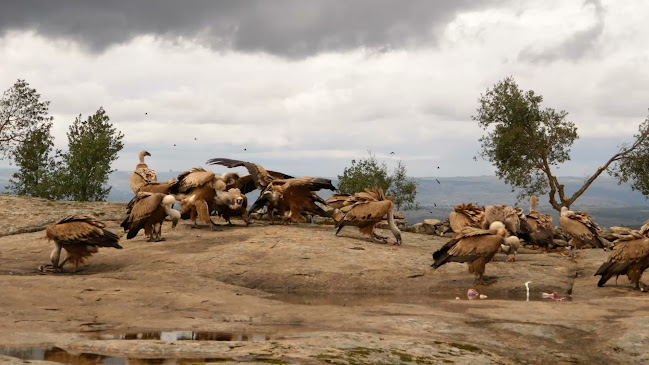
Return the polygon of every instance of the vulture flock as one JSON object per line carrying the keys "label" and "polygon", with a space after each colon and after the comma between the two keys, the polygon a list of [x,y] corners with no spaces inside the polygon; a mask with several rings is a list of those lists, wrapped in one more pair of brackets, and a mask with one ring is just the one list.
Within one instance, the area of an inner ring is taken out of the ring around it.
{"label": "vulture flock", "polygon": [[[208,169],[198,167],[187,170],[171,181],[159,182],[155,171],[143,161],[151,153],[140,151],[139,161],[129,179],[130,186],[135,195],[127,206],[125,219],[121,224],[127,239],[133,238],[143,229],[148,241],[162,241],[162,223],[167,219],[172,220],[172,229],[180,219],[190,219],[197,228],[199,221],[214,229],[218,226],[211,219],[211,215],[220,215],[230,226],[232,217],[240,217],[247,226],[250,222],[250,214],[265,209],[273,225],[276,218],[284,222],[306,223],[308,216],[330,217],[327,211],[335,212],[332,217],[336,223],[335,236],[346,226],[357,226],[361,233],[380,243],[388,243],[390,239],[375,233],[375,227],[385,219],[397,246],[402,243],[401,233],[394,220],[394,200],[377,187],[351,195],[336,192],[326,201],[316,194],[323,189],[336,190],[329,179],[310,177],[295,177],[279,172],[268,170],[255,163],[224,158],[209,159],[206,164],[223,166],[228,168],[245,167],[249,174],[242,176],[233,171],[220,176]],[[507,261],[514,262],[518,248],[523,244],[547,248],[553,246],[554,234],[552,217],[537,210],[537,198],[532,195],[528,214],[518,207],[498,205],[483,207],[469,203],[456,206],[449,216],[450,227],[455,233],[453,238],[433,254],[432,267],[436,269],[449,262],[467,263],[470,272],[476,276],[476,283],[485,284],[485,265],[499,252],[507,254]],[[56,244],[51,254],[51,263],[40,270],[60,271],[65,263],[71,262],[75,268],[100,247],[122,248],[118,243],[119,237],[94,218],[82,215],[66,216],[46,229],[46,237]],[[601,277],[597,286],[602,286],[614,276],[626,275],[637,290],[646,290],[640,281],[643,272],[649,265],[649,220],[640,230],[617,236],[610,257],[594,274]],[[559,224],[571,238],[568,246],[575,248],[595,247],[607,249],[610,244],[600,236],[600,228],[585,211],[574,212],[563,206]],[[246,194],[259,189],[259,195],[249,209]],[[61,250],[65,248],[65,258],[61,261]],[[180,204],[180,210],[173,209],[176,202]]]}

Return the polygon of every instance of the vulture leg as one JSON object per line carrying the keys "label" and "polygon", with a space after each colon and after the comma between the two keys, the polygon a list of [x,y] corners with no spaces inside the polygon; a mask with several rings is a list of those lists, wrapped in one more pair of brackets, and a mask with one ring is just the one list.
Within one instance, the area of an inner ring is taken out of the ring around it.
{"label": "vulture leg", "polygon": [[63,265],[67,259],[67,257],[59,266],[60,254],[61,256],[62,245],[55,243],[55,247],[52,251],[50,256],[52,264],[45,265],[40,267],[39,270],[41,271],[56,272],[60,272]]}
{"label": "vulture leg", "polygon": [[[61,270],[63,269],[64,264],[68,261],[69,257],[65,256],[67,257],[59,264],[58,269]],[[76,267],[75,270],[76,272]]]}
{"label": "vulture leg", "polygon": [[243,214],[242,217],[242,218],[246,224],[247,227],[250,223],[250,219],[248,215],[248,213],[245,209]]}
{"label": "vulture leg", "polygon": [[271,223],[269,224],[273,225],[274,223],[274,216],[273,209],[269,209],[268,212],[268,213],[270,220]]}
{"label": "vulture leg", "polygon": [[380,243],[388,244],[388,238],[383,236],[379,235],[373,231],[372,232],[372,238],[376,241]]}

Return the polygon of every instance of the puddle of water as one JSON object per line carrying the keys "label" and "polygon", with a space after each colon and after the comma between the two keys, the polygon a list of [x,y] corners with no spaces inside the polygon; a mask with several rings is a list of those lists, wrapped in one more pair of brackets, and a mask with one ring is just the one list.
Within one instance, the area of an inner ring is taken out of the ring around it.
{"label": "puddle of water", "polygon": [[266,341],[270,339],[270,336],[264,334],[246,333],[211,332],[177,331],[158,331],[156,332],[122,333],[98,333],[96,339],[103,340],[149,340],[172,341],[194,340],[195,341],[250,341],[254,342],[261,341]]}
{"label": "puddle of water", "polygon": [[35,360],[42,360],[61,363],[85,365],[145,365],[166,364],[170,365],[183,364],[214,362],[232,361],[232,359],[222,358],[176,358],[144,359],[110,356],[88,353],[74,354],[57,347],[11,348],[13,347],[0,347],[0,355],[15,357],[26,361]]}
{"label": "puddle of water", "polygon": [[[422,295],[388,294],[380,295],[374,294],[352,293],[277,293],[267,298],[292,304],[311,305],[363,306],[371,304],[388,304],[392,303],[403,304],[433,304],[443,301],[454,300],[459,297],[462,300],[468,300],[466,292],[459,293]],[[487,295],[487,298],[482,300],[497,300],[520,301],[526,301],[526,293],[494,292],[485,291],[480,293]],[[551,299],[545,299],[539,295],[530,295],[529,301],[538,301],[555,302]],[[570,301],[573,299],[567,296],[563,301]]]}

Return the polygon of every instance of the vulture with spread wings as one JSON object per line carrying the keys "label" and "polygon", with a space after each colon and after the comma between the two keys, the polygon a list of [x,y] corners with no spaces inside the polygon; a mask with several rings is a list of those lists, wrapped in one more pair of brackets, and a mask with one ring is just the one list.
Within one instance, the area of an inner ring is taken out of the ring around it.
{"label": "vulture with spread wings", "polygon": [[164,239],[161,238],[161,230],[162,224],[167,216],[171,217],[173,222],[171,227],[175,227],[180,217],[180,212],[172,208],[176,200],[172,195],[167,195],[159,193],[138,193],[129,203],[127,207],[127,218],[122,222],[121,227],[128,232],[127,239],[134,238],[141,229],[145,229],[145,235],[149,237],[148,241],[158,242]]}
{"label": "vulture with spread wings", "polygon": [[267,170],[259,164],[238,160],[222,158],[215,158],[207,161],[208,164],[218,164],[229,168],[244,167],[248,170],[249,174],[240,178],[231,186],[240,189],[242,195],[255,189],[261,189],[260,196],[248,211],[249,215],[267,205],[270,218],[272,224],[275,209],[283,219],[286,212],[290,213],[288,218],[295,222],[305,222],[302,212],[328,217],[325,211],[314,203],[319,202],[326,205],[326,202],[314,193],[322,189],[336,190],[329,179],[306,177],[297,178],[278,172]]}
{"label": "vulture with spread wings", "polygon": [[575,212],[570,210],[564,206],[561,210],[560,223],[561,227],[572,237],[569,243],[576,248],[593,247],[602,248],[606,248],[608,245],[600,235],[600,228],[592,219],[588,213],[583,211]]}
{"label": "vulture with spread wings", "polygon": [[321,189],[336,190],[329,179],[309,177],[300,177],[302,178],[276,179],[269,183],[249,210],[249,214],[267,206],[272,223],[273,219],[274,210],[276,210],[281,218],[285,219],[285,213],[288,212],[288,219],[298,223],[306,222],[306,218],[301,214],[304,212],[325,217],[329,217],[327,213],[315,203],[318,202],[326,206],[326,202],[315,193]]}
{"label": "vulture with spread wings", "polygon": [[402,244],[401,233],[394,220],[394,216],[393,212],[394,206],[393,198],[390,196],[386,196],[381,188],[375,187],[353,195],[335,194],[327,200],[327,204],[335,208],[343,210],[347,207],[352,207],[336,223],[337,230],[336,235],[346,226],[357,226],[362,234],[371,236],[373,240],[383,243],[387,243],[387,238],[379,235],[374,232],[375,227],[387,214],[388,225],[395,238],[395,244],[398,245]]}
{"label": "vulture with spread wings", "polygon": [[217,165],[221,165],[229,168],[244,167],[248,170],[249,174],[242,177],[235,173],[224,174],[223,177],[230,176],[231,178],[227,185],[226,190],[237,188],[244,195],[255,190],[256,189],[263,190],[267,187],[269,183],[276,179],[289,179],[294,177],[292,176],[277,172],[264,169],[261,165],[249,162],[224,158],[214,158],[207,161],[208,164]]}
{"label": "vulture with spread wings", "polygon": [[[431,266],[436,269],[449,262],[465,262],[468,264],[469,272],[477,276],[476,283],[485,284],[483,276],[484,275],[486,263],[490,261],[503,245],[510,245],[506,238],[507,230],[502,222],[496,221],[491,224],[488,230],[470,227],[466,227],[453,239],[448,242],[441,248],[433,254],[434,263]],[[514,240],[518,240],[514,235],[508,239]]]}
{"label": "vulture with spread wings", "polygon": [[[110,247],[122,249],[118,242],[120,237],[105,228],[105,224],[89,216],[79,215],[70,215],[47,227],[46,232],[47,239],[54,242],[55,246],[50,256],[52,265],[47,265],[49,271],[60,271],[66,262],[71,261],[75,266],[74,271],[76,271],[79,264],[84,263],[85,259],[98,251],[98,247]],[[65,259],[59,263],[62,249],[65,249],[66,253]],[[41,271],[46,267],[41,266]]]}

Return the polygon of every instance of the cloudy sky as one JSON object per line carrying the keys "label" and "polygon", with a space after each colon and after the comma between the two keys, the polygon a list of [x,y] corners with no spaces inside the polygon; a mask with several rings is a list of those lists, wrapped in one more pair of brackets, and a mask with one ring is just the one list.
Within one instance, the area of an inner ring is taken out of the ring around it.
{"label": "cloudy sky", "polygon": [[411,176],[459,176],[493,174],[493,169],[486,161],[474,161],[483,131],[472,120],[481,92],[511,74],[523,90],[531,89],[544,96],[544,106],[569,111],[569,119],[578,125],[580,138],[574,146],[573,161],[561,168],[559,175],[581,176],[592,172],[629,139],[649,109],[649,5],[646,1],[564,0],[534,1],[437,1],[367,0],[345,1],[286,0],[228,1],[125,0],[105,1],[65,0],[22,0],[3,4],[0,14],[0,89],[6,90],[19,78],[27,80],[51,105],[57,147],[66,148],[66,130],[77,114],[86,117],[103,105],[116,127],[125,134],[125,146],[115,167],[127,171],[135,167],[137,150],[146,149],[152,154],[148,165],[158,170],[180,170],[204,164],[209,157],[227,157],[259,162],[269,168],[296,175],[335,176],[355,158],[365,157],[369,149],[392,167],[397,159],[403,159]]}

